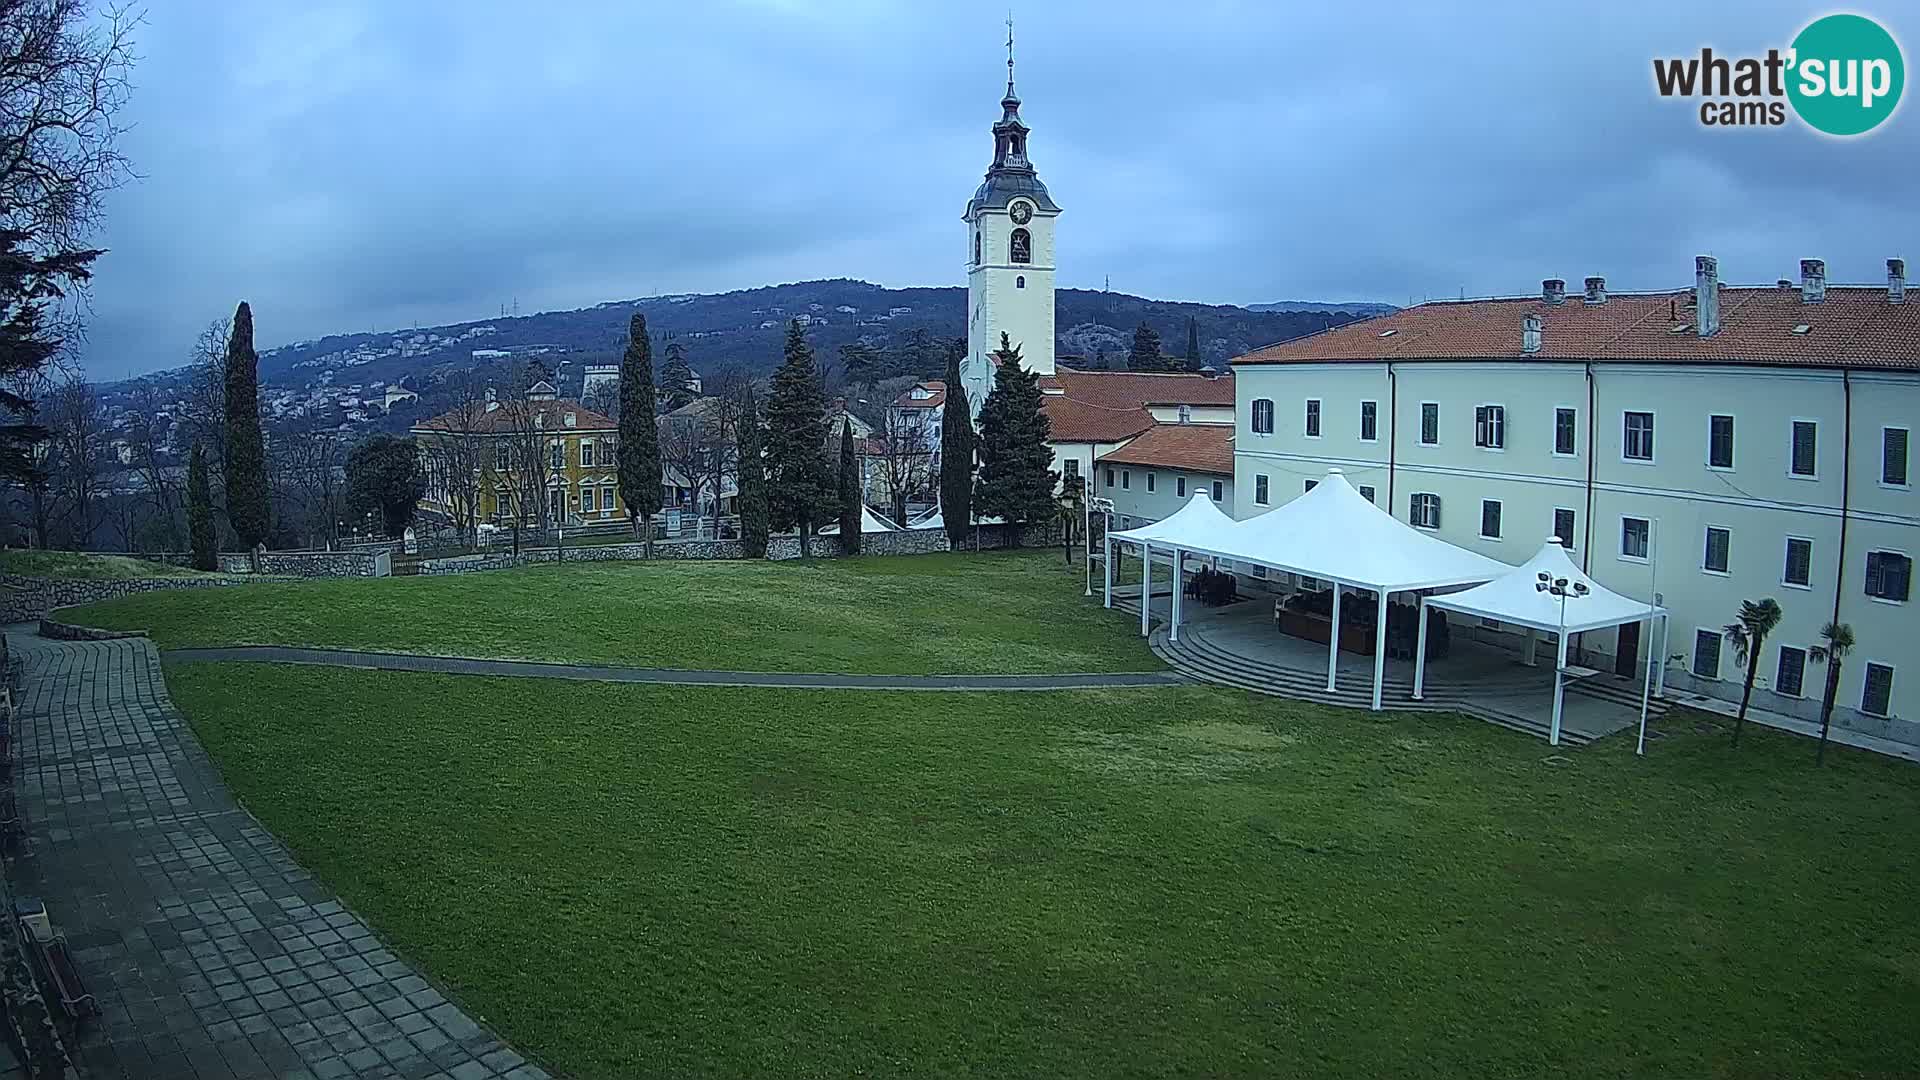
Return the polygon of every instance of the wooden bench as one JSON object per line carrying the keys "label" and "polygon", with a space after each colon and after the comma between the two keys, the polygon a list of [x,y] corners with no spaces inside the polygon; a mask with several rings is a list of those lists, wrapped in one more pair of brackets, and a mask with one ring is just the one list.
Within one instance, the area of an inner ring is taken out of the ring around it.
{"label": "wooden bench", "polygon": [[25,919],[17,920],[20,937],[33,955],[45,984],[52,992],[49,996],[58,1000],[62,1009],[76,1024],[100,1015],[100,1009],[94,995],[86,989],[75,966],[64,934],[55,933],[43,942]]}

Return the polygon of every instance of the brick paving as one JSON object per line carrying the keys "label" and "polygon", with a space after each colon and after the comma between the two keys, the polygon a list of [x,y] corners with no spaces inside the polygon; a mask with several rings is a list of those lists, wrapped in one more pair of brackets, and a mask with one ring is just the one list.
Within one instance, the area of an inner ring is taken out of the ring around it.
{"label": "brick paving", "polygon": [[146,638],[72,643],[9,635],[25,660],[23,703],[16,724],[16,784],[28,840],[8,874],[13,892],[44,898],[103,1013],[68,1041],[84,1077],[332,1080],[348,1077],[544,1080],[547,1076],[450,1002],[292,859],[287,849],[234,802],[205,753],[167,697],[156,651]]}

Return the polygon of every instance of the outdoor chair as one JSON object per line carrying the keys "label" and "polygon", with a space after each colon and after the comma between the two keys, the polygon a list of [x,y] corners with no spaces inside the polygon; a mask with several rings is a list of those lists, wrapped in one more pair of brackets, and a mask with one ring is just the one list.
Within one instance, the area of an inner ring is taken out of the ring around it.
{"label": "outdoor chair", "polygon": [[77,1024],[100,1014],[100,1008],[94,995],[86,989],[71,955],[65,934],[53,933],[44,942],[26,919],[18,919],[17,925],[21,940],[27,944],[46,986],[68,1017]]}

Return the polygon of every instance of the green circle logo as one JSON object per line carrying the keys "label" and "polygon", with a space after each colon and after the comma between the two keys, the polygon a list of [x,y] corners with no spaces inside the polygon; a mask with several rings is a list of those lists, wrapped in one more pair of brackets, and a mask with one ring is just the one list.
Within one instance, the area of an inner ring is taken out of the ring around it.
{"label": "green circle logo", "polygon": [[1820,18],[1803,29],[1794,40],[1788,96],[1797,114],[1814,129],[1835,136],[1857,136],[1875,128],[1895,112],[1904,86],[1904,65],[1899,46],[1888,32],[1875,21],[1855,14],[1835,14]]}

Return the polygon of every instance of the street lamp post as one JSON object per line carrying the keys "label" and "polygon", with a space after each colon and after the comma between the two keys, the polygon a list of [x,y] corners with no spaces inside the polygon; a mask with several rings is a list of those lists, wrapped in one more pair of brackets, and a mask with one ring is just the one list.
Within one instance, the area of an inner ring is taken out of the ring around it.
{"label": "street lamp post", "polygon": [[1566,605],[1568,598],[1581,599],[1591,592],[1586,584],[1563,577],[1557,578],[1544,571],[1537,573],[1536,591],[1550,594],[1559,598],[1559,619],[1554,691],[1549,743],[1555,746],[1559,746],[1562,723],[1564,677],[1567,665]]}
{"label": "street lamp post", "polygon": [[1111,515],[1114,505],[1111,499],[1091,496],[1092,487],[1090,478],[1086,481],[1088,489],[1088,497],[1086,501],[1088,517],[1087,543],[1088,547],[1086,596],[1092,597],[1091,578],[1092,557],[1090,523],[1090,515],[1096,511],[1103,516],[1103,579],[1107,587],[1106,606],[1111,606],[1112,548],[1108,537],[1111,532]]}

